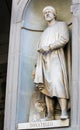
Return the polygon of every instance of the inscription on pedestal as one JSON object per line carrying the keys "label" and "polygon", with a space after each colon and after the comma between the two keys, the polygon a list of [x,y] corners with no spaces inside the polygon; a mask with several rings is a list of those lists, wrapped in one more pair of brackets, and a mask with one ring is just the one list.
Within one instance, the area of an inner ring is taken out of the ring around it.
{"label": "inscription on pedestal", "polygon": [[69,119],[65,120],[58,120],[48,121],[38,122],[24,123],[19,123],[18,126],[18,130],[29,129],[33,129],[44,128],[48,128],[61,127],[68,127],[69,125]]}

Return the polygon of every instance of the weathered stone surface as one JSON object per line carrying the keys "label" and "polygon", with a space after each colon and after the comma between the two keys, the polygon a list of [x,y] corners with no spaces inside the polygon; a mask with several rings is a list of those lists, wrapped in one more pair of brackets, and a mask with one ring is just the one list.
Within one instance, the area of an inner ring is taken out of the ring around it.
{"label": "weathered stone surface", "polygon": [[61,127],[65,127],[69,126],[69,119],[65,120],[62,120],[64,121],[60,120],[48,121],[36,122],[35,124],[34,122],[30,123],[26,123],[18,124],[18,130],[32,129],[45,128],[52,128]]}
{"label": "weathered stone surface", "polygon": [[[5,113],[5,117],[4,130],[16,130],[17,128],[18,121],[17,120],[17,107],[18,101],[17,103],[18,96],[17,98],[18,94],[19,84],[18,80],[19,76],[19,71],[20,55],[20,45],[21,45],[20,41],[21,31],[22,23],[17,23],[16,25],[15,19],[16,13],[17,1],[15,0],[13,0],[12,11],[11,31],[10,36],[9,56],[9,58],[7,80],[6,98]],[[80,15],[76,15],[76,17],[73,14],[72,36],[72,80],[71,97],[71,124],[69,128],[61,128],[60,130],[64,129],[65,130],[79,130],[80,128],[80,109],[80,102],[79,104],[80,98],[80,82],[79,84],[80,78],[80,38],[79,40],[80,34],[80,20],[79,16]],[[23,8],[21,9],[21,13],[22,13],[17,20],[19,22],[21,22],[22,14],[24,14],[24,10],[26,6],[26,0],[25,0]],[[73,4],[78,3],[80,3],[80,0],[72,0],[72,2]],[[60,4],[58,3],[59,6],[61,3],[62,1],[60,0]],[[14,53],[17,51],[18,49],[18,53]],[[17,13],[17,17],[18,15],[20,13]],[[56,130],[58,130],[57,127]],[[20,10],[19,8],[18,11]],[[17,45],[17,50],[16,48]],[[77,13],[79,14],[79,12]]]}

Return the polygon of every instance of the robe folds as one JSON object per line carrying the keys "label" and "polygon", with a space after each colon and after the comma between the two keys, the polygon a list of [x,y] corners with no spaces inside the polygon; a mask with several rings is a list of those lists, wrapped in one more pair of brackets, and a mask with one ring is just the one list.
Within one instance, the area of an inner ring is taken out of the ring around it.
{"label": "robe folds", "polygon": [[65,22],[57,22],[57,20],[54,24],[48,27],[44,31],[41,36],[38,44],[38,48],[37,50],[45,46],[48,47],[50,46],[51,50],[50,50],[43,54],[39,52],[38,51],[37,65],[35,70],[35,74],[34,83],[40,85],[44,86],[40,90],[42,93],[50,97],[54,97],[55,96],[61,98],[69,99],[69,90],[68,79],[66,65],[65,57],[64,52],[64,46],[68,43],[69,39],[69,35],[68,28]]}

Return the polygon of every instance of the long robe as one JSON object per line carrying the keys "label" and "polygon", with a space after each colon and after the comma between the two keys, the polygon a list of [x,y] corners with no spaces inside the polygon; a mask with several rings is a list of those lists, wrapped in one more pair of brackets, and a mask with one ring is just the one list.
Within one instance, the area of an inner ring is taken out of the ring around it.
{"label": "long robe", "polygon": [[50,47],[49,46],[51,43],[51,47],[52,51],[48,51],[48,52],[43,54],[38,52],[37,67],[36,65],[35,76],[34,83],[41,85],[43,85],[43,89],[41,89],[41,92],[46,95],[50,97],[52,97],[56,96],[56,97],[69,99],[69,89],[67,73],[66,67],[66,63],[64,53],[64,46],[68,43],[69,39],[69,35],[68,28],[65,22],[57,22],[56,20],[55,24],[54,24],[50,26],[46,29],[45,29],[40,38],[38,46],[38,50],[44,46]]}

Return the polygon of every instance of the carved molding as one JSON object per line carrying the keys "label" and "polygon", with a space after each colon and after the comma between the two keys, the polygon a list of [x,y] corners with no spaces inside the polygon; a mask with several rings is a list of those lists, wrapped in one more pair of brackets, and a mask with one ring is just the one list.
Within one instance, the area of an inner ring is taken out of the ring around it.
{"label": "carved molding", "polygon": [[71,6],[71,12],[72,12],[74,16],[79,16],[80,14],[80,4],[78,3],[79,4],[75,4]]}
{"label": "carved molding", "polygon": [[17,6],[19,4],[21,0],[17,0]]}
{"label": "carved molding", "polygon": [[23,17],[23,13],[25,8],[26,6],[27,8],[28,4],[31,0],[23,0],[25,1],[21,0],[23,1],[19,0],[18,0],[19,4],[18,2],[18,7],[16,15],[16,21],[17,23],[22,21]]}

